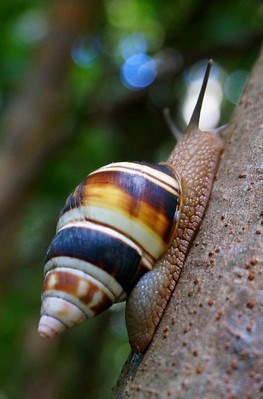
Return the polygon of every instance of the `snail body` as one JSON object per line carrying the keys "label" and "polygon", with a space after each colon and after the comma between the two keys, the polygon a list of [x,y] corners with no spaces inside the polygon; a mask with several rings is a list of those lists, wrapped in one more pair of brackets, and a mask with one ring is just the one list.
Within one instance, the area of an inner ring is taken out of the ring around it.
{"label": "snail body", "polygon": [[209,62],[196,106],[185,134],[176,146],[166,164],[155,164],[131,162],[123,162],[110,164],[90,174],[69,197],[59,219],[57,233],[48,249],[45,267],[45,278],[43,287],[41,317],[39,324],[39,334],[44,337],[50,337],[103,311],[114,303],[127,299],[126,320],[129,339],[133,352],[144,352],[151,341],[179,276],[191,242],[199,227],[209,198],[223,145],[219,137],[213,132],[201,132],[198,127],[201,108],[211,66]]}

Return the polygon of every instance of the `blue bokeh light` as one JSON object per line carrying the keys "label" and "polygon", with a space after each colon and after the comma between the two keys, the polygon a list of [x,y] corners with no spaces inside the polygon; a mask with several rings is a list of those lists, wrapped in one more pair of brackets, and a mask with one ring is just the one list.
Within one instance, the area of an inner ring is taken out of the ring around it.
{"label": "blue bokeh light", "polygon": [[136,90],[142,89],[150,85],[155,79],[157,75],[157,70],[156,63],[153,58],[143,53],[137,53],[126,60],[121,69],[121,75],[123,82],[128,88]]}
{"label": "blue bokeh light", "polygon": [[94,61],[99,54],[101,49],[101,44],[98,38],[94,36],[90,36],[88,35],[82,37],[78,40],[75,43],[72,48],[71,55],[72,58],[75,64],[83,68],[88,68],[92,67]]}
{"label": "blue bokeh light", "polygon": [[126,59],[138,53],[145,53],[148,49],[148,44],[146,38],[144,34],[140,32],[135,32],[131,34],[123,37],[122,37],[119,43],[119,46],[120,52],[123,58]]}

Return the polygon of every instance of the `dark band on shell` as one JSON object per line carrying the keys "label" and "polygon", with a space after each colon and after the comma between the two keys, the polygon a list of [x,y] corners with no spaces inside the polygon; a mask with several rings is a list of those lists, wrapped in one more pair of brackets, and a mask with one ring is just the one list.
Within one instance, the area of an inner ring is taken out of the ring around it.
{"label": "dark band on shell", "polygon": [[[42,322],[39,328],[41,334],[46,336],[56,333],[72,324],[68,311],[77,313],[72,316],[75,324],[108,308],[112,303],[124,300],[144,273],[152,269],[157,260],[162,256],[174,237],[179,215],[181,192],[181,186],[175,173],[168,165],[130,162],[120,162],[107,165],[90,174],[70,195],[61,213],[57,228],[57,233],[48,249],[46,262],[42,301]],[[56,326],[52,324],[52,318],[56,319]],[[52,308],[52,298],[55,304],[53,312]]]}

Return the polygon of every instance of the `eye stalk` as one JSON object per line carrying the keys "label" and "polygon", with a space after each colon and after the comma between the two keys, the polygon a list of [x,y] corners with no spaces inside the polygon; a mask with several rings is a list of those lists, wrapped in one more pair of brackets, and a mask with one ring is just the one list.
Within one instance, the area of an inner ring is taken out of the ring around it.
{"label": "eye stalk", "polygon": [[202,84],[195,107],[192,114],[190,121],[187,127],[186,132],[191,131],[197,129],[199,129],[200,116],[204,97],[206,91],[207,85],[209,78],[213,62],[213,61],[214,60],[210,59],[207,64],[207,65],[204,78]]}

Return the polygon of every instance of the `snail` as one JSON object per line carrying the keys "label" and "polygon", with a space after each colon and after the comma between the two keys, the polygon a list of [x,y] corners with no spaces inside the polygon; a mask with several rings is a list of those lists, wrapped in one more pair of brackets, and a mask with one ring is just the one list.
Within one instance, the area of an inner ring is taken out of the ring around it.
{"label": "snail", "polygon": [[46,338],[51,337],[100,313],[115,303],[127,299],[126,314],[126,322],[130,344],[133,352],[144,352],[150,344],[178,278],[191,243],[204,215],[205,210],[212,188],[223,145],[215,131],[200,131],[199,121],[202,104],[212,64],[209,60],[198,99],[189,124],[185,133],[175,147],[166,163],[153,164],[144,162],[118,162],[107,165],[89,174],[84,180],[69,196],[59,218],[56,234],[48,248],[45,266],[45,276],[42,293],[41,316],[38,329],[40,335]]}

